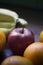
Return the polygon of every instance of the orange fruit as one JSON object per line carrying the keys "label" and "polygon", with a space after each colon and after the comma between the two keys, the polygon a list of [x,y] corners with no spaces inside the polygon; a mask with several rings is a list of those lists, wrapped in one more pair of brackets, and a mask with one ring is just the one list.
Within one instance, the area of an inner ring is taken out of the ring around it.
{"label": "orange fruit", "polygon": [[40,42],[43,42],[43,31],[41,31],[39,37]]}
{"label": "orange fruit", "polygon": [[6,41],[6,37],[4,32],[0,30],[0,51],[2,51],[5,45]]}
{"label": "orange fruit", "polygon": [[24,57],[28,59],[35,65],[43,65],[43,43],[39,42],[36,42],[31,44],[25,49],[24,53]]}
{"label": "orange fruit", "polygon": [[2,64],[0,65],[32,65],[32,64],[29,60],[24,57],[20,56],[11,56],[7,58],[2,62]]}

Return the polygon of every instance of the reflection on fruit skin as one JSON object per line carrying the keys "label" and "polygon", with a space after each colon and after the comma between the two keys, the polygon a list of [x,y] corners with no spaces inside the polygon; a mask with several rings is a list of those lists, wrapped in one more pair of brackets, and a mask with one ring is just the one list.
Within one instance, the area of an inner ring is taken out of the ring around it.
{"label": "reflection on fruit skin", "polygon": [[26,48],[24,52],[24,57],[25,57],[31,60],[34,65],[43,65],[43,43],[39,42],[34,42],[36,43],[33,43]]}
{"label": "reflection on fruit skin", "polygon": [[13,55],[13,53],[10,49],[6,49],[1,52],[0,53],[0,63],[6,58]]}
{"label": "reflection on fruit skin", "polygon": [[41,31],[39,37],[40,42],[43,42],[43,31]]}
{"label": "reflection on fruit skin", "polygon": [[7,58],[0,64],[3,65],[33,65],[32,62],[24,57],[20,56],[11,56]]}

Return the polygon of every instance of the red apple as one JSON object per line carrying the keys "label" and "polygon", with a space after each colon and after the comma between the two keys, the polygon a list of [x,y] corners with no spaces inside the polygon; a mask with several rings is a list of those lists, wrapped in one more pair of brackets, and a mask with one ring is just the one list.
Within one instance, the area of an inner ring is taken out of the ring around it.
{"label": "red apple", "polygon": [[24,51],[27,46],[34,42],[34,35],[32,31],[26,28],[16,28],[12,31],[11,32],[8,37],[8,44],[10,48],[14,53],[14,54],[18,55],[18,54],[22,55]]}

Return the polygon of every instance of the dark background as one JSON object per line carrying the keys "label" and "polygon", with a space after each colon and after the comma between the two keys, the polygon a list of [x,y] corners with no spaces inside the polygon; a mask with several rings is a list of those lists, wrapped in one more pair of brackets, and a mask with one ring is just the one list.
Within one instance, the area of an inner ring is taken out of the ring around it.
{"label": "dark background", "polygon": [[43,9],[43,0],[0,0],[0,3],[8,4],[20,6],[30,7],[39,9]]}

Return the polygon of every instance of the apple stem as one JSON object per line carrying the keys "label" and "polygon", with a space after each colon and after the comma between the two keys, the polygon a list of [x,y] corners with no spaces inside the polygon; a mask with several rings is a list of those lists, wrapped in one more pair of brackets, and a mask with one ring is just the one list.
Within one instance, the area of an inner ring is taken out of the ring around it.
{"label": "apple stem", "polygon": [[24,29],[23,27],[21,33],[24,33]]}

